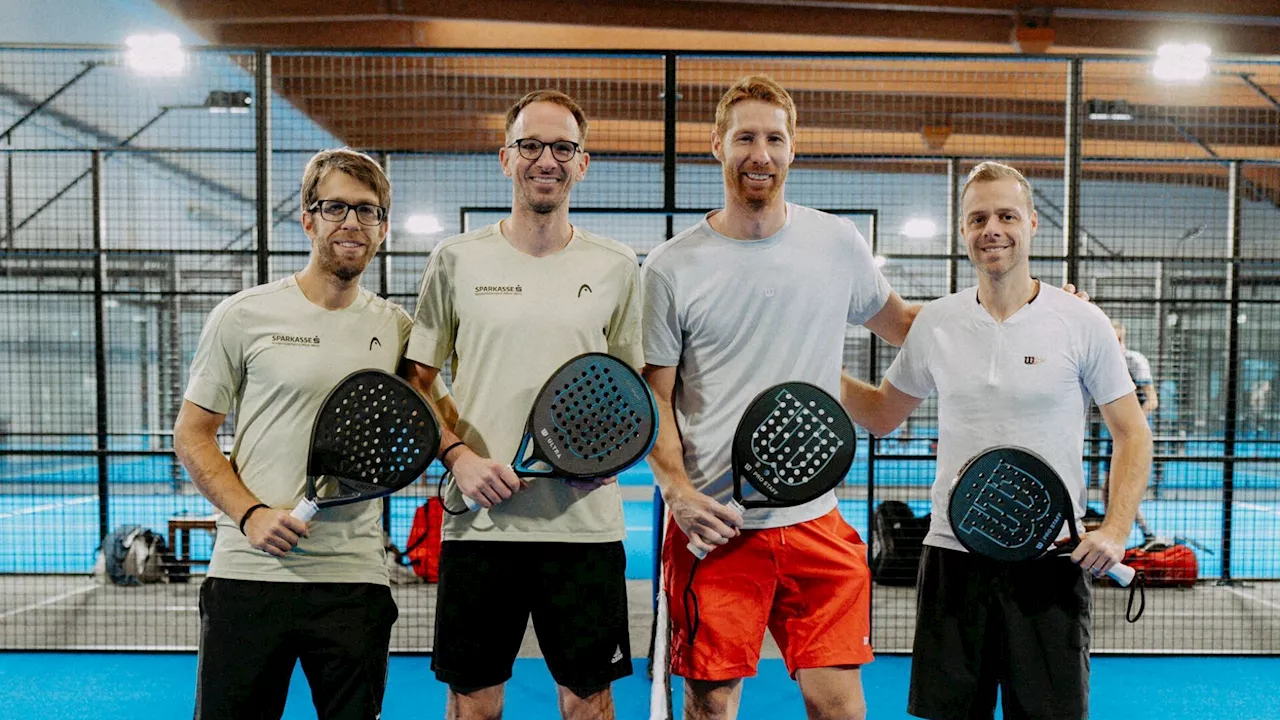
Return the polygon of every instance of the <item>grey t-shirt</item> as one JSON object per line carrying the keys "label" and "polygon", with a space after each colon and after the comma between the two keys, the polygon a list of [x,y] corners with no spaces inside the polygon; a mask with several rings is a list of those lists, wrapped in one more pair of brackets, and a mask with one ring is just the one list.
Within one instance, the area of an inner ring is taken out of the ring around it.
{"label": "grey t-shirt", "polygon": [[[678,368],[674,399],[676,420],[682,436],[685,470],[696,488],[724,503],[732,497],[731,443],[738,421],[752,399],[769,386],[788,381],[807,381],[838,397],[846,323],[862,324],[881,310],[892,293],[875,264],[867,243],[850,220],[789,203],[786,223],[775,235],[758,241],[733,240],[713,230],[706,219],[657,248],[645,261],[642,278],[645,298],[644,337],[646,364]],[[782,509],[748,509],[744,526],[754,529],[787,526],[820,517],[836,506],[834,492],[802,506]],[[747,499],[759,496],[744,487]]]}

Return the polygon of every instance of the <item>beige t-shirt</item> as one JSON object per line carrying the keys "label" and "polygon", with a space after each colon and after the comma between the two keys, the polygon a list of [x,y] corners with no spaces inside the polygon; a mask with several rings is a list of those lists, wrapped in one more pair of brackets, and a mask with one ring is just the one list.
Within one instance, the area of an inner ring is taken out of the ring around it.
{"label": "beige t-shirt", "polygon": [[[318,411],[329,391],[353,371],[372,368],[395,372],[413,322],[403,308],[362,289],[350,307],[329,311],[308,301],[293,277],[245,290],[221,302],[208,317],[193,361],[185,399],[211,412],[235,415],[235,436],[230,461],[247,488],[265,504],[280,509],[294,508],[304,495],[310,434]],[[252,548],[237,526],[237,520],[219,512],[216,539],[209,571],[211,577],[282,582],[356,582],[389,584],[384,558],[379,502],[363,502],[320,510],[310,524],[312,533],[282,559]]]}
{"label": "beige t-shirt", "polygon": [[[460,411],[457,433],[477,454],[511,463],[523,436],[527,417],[538,391],[555,370],[574,356],[587,352],[607,352],[637,368],[642,365],[640,272],[633,251],[618,242],[576,228],[564,250],[538,259],[518,250],[502,235],[497,224],[448,239],[438,246],[426,268],[406,357],[438,369],[453,357],[453,395]],[[616,484],[588,492],[576,490],[556,479],[532,479],[528,487],[491,510],[446,517],[444,539],[573,542],[612,542],[626,536],[620,492]],[[450,485],[445,497],[450,508],[463,508],[463,500],[455,485]]]}

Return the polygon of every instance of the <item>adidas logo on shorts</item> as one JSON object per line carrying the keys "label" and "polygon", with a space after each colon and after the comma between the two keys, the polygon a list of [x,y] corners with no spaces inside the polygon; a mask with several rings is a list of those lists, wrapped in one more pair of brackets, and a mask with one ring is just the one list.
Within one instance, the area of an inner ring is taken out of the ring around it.
{"label": "adidas logo on shorts", "polygon": [[611,660],[611,664],[615,664],[619,662],[623,661],[624,657],[620,645],[616,649],[614,654]]}

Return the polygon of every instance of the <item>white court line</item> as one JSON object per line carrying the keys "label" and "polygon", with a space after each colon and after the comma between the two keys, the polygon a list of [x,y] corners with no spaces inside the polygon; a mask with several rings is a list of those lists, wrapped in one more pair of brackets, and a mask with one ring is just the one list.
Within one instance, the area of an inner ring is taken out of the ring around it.
{"label": "white court line", "polygon": [[86,496],[76,499],[60,501],[43,505],[35,506],[11,512],[0,513],[0,519],[5,519],[77,505],[93,502],[98,499],[94,496]]}
{"label": "white court line", "polygon": [[1280,603],[1278,603],[1253,596],[1243,592],[1236,588],[1228,586],[1223,589],[1229,592],[1247,600],[1261,604],[1276,610],[1280,610]]}
{"label": "white court line", "polygon": [[65,599],[97,589],[99,587],[96,583],[90,585],[81,587],[41,601],[0,614],[0,620],[48,605],[56,603]]}
{"label": "white court line", "polygon": [[1270,514],[1280,516],[1280,510],[1270,506],[1246,502],[1237,502],[1236,505],[1241,508],[1257,512]]}

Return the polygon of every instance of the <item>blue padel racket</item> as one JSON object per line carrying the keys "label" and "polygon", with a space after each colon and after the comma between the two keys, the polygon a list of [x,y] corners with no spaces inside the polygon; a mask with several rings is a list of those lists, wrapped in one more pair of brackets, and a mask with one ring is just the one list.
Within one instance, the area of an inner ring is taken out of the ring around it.
{"label": "blue padel racket", "polygon": [[438,452],[441,435],[437,421],[422,396],[402,379],[380,370],[362,370],[347,376],[329,393],[318,412],[313,428],[308,460],[306,496],[290,515],[308,522],[319,509],[379,498],[403,488],[421,476]]}
{"label": "blue padel racket", "polygon": [[[802,382],[787,382],[766,389],[754,398],[741,418],[734,435],[732,451],[733,499],[727,504],[740,512],[752,507],[788,507],[803,504],[821,497],[843,481],[854,459],[857,441],[854,425],[839,401],[817,386]],[[762,497],[743,499],[743,480]],[[690,542],[688,549],[700,559],[706,555]]]}
{"label": "blue padel racket", "polygon": [[[511,466],[517,476],[535,478],[553,477],[576,480],[596,480],[619,474],[642,460],[652,448],[657,436],[657,408],[648,385],[632,367],[612,356],[601,353],[587,353],[572,358],[553,373],[538,393],[529,414],[524,435]],[[464,494],[467,507],[474,512],[480,505]]]}
{"label": "blue padel racket", "polygon": [[[1001,446],[985,450],[967,462],[958,475],[949,500],[949,522],[958,541],[969,551],[997,561],[1023,562],[1049,555],[1069,554],[1079,543],[1074,507],[1067,489],[1060,477],[1043,458],[1028,449],[1012,446]],[[1121,586],[1126,588],[1134,578],[1134,569],[1117,563],[1106,574]],[[1060,547],[1055,544],[1065,523],[1068,529],[1069,541]]]}

